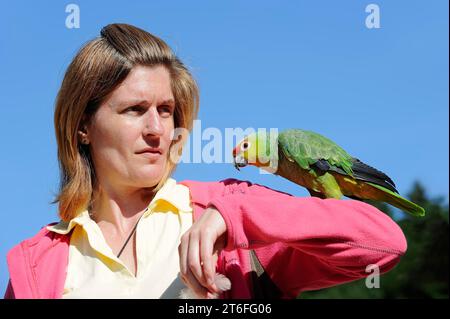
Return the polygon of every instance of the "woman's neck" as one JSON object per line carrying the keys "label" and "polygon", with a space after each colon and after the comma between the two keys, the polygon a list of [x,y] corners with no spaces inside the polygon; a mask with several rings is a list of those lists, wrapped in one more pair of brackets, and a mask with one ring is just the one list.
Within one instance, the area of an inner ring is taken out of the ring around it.
{"label": "woman's neck", "polygon": [[153,188],[143,188],[122,190],[118,191],[117,189],[99,187],[96,193],[95,198],[90,211],[92,217],[97,224],[115,228],[118,233],[128,233],[142,215],[154,196]]}

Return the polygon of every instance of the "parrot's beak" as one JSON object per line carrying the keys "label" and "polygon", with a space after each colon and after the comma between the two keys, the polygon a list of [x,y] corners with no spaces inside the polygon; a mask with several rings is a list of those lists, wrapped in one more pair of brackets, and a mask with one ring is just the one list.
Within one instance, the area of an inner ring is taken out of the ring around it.
{"label": "parrot's beak", "polygon": [[240,168],[240,167],[244,167],[247,166],[248,163],[247,160],[239,155],[238,155],[233,158],[234,166],[239,172]]}

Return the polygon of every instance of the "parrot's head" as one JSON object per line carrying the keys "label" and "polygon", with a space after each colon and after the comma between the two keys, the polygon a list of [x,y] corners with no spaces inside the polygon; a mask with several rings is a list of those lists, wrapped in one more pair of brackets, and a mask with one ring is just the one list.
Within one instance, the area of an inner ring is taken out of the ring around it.
{"label": "parrot's head", "polygon": [[248,165],[252,165],[257,167],[264,168],[273,166],[273,160],[278,159],[276,134],[259,131],[250,134],[241,140],[233,150],[233,160],[235,168],[239,170],[240,168]]}

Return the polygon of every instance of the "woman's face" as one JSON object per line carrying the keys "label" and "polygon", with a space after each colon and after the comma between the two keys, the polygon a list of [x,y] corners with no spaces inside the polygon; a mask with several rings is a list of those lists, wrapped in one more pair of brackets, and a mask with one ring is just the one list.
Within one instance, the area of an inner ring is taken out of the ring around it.
{"label": "woman's face", "polygon": [[162,177],[165,168],[174,127],[174,114],[175,103],[171,88],[171,81],[170,76],[166,68],[162,66],[153,67],[141,66],[135,66],[125,80],[112,92],[104,100],[85,128],[90,145],[91,156],[94,163],[96,175],[101,187],[126,187],[139,188],[156,186]]}

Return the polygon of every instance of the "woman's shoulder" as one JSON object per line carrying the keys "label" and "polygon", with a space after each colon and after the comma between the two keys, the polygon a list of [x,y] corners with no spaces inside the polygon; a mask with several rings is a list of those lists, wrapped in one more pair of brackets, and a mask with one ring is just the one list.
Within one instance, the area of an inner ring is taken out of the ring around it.
{"label": "woman's shoulder", "polygon": [[[34,294],[38,289],[32,285],[48,283],[48,287],[52,287],[53,283],[64,278],[68,258],[69,248],[70,236],[58,234],[46,228],[58,223],[52,223],[43,227],[32,237],[24,240],[9,250],[7,257],[7,264],[14,293],[16,298],[35,298]],[[30,281],[29,278],[34,278],[34,281]]]}
{"label": "woman's shoulder", "polygon": [[30,237],[23,240],[19,243],[14,246],[9,250],[8,255],[14,255],[22,251],[26,250],[26,251],[30,250],[37,251],[43,250],[44,251],[50,247],[55,245],[55,241],[61,242],[63,236],[49,230],[48,227],[58,224],[58,222],[52,222],[40,228],[40,230],[34,235]]}

